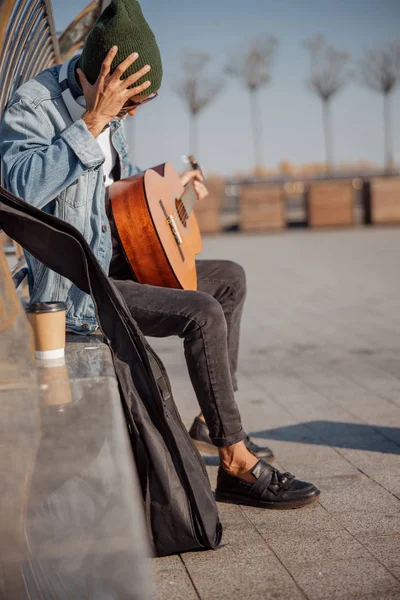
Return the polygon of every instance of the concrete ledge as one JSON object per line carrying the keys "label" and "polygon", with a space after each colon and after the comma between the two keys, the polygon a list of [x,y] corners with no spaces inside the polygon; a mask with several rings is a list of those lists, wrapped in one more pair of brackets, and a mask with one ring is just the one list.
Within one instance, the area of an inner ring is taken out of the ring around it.
{"label": "concrete ledge", "polygon": [[103,334],[97,333],[83,336],[70,333],[67,333],[66,340],[66,354],[65,358],[70,380],[105,377],[116,380],[113,362],[110,349],[106,343]]}
{"label": "concrete ledge", "polygon": [[[37,361],[29,379],[0,390],[0,462],[2,489],[0,500],[0,535],[4,549],[0,558],[0,571],[7,575],[0,579],[0,598],[86,597],[88,589],[93,597],[138,598],[148,599],[152,596],[148,566],[149,547],[144,522],[143,504],[110,351],[100,334],[83,337],[73,335],[68,337],[65,360]],[[23,342],[17,337],[19,347]]]}

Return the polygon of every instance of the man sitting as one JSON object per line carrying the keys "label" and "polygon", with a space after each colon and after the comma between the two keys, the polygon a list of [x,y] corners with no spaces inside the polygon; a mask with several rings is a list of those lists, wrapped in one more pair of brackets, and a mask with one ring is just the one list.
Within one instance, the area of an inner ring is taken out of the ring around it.
{"label": "man sitting", "polygon": [[[0,127],[0,154],[4,164],[5,185],[11,192],[37,207],[69,222],[83,234],[105,272],[109,274],[122,294],[134,318],[145,335],[159,337],[175,335],[183,338],[187,367],[202,413],[191,427],[191,436],[199,443],[216,448],[220,458],[216,496],[217,500],[270,508],[287,508],[300,507],[318,500],[319,490],[311,484],[299,481],[287,473],[282,474],[261,458],[272,458],[272,451],[256,447],[245,434],[234,396],[241,316],[246,292],[245,276],[242,267],[230,261],[197,261],[198,291],[189,291],[138,284],[122,252],[111,215],[108,188],[114,181],[136,174],[139,170],[129,164],[127,145],[121,120],[127,115],[133,116],[142,105],[156,97],[162,81],[162,63],[156,40],[136,0],[113,0],[101,16],[89,35],[81,56],[46,70],[19,88],[10,101]],[[97,325],[92,298],[27,253],[31,301],[62,301],[67,303],[67,328],[78,333],[96,331]],[[193,179],[199,200],[208,195],[199,172],[191,171],[181,177],[184,185]]]}

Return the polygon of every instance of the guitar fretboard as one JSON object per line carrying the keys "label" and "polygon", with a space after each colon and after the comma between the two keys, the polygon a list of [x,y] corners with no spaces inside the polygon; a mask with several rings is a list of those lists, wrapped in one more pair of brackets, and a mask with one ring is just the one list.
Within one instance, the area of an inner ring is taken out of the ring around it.
{"label": "guitar fretboard", "polygon": [[185,189],[181,197],[181,201],[185,210],[187,217],[189,217],[192,212],[197,201],[197,194],[192,181],[185,187]]}

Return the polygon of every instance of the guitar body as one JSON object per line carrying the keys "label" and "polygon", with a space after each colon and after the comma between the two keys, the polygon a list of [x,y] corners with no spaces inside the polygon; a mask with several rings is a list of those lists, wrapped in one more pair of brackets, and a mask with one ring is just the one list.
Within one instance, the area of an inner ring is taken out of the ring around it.
{"label": "guitar body", "polygon": [[126,256],[139,282],[157,286],[193,290],[197,289],[197,281],[195,257],[201,250],[202,245],[200,232],[194,212],[188,216],[180,200],[185,191],[175,170],[168,162],[138,175],[115,182],[110,188],[110,202],[116,228]]}

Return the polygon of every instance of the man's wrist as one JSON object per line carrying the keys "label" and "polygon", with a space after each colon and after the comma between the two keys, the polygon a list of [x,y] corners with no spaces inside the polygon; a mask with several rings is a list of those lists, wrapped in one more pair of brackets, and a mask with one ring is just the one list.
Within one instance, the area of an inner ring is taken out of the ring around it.
{"label": "man's wrist", "polygon": [[82,117],[82,120],[85,122],[88,129],[92,135],[96,138],[101,134],[103,130],[109,122],[107,119],[102,119],[97,116],[99,115],[94,114],[87,110]]}

